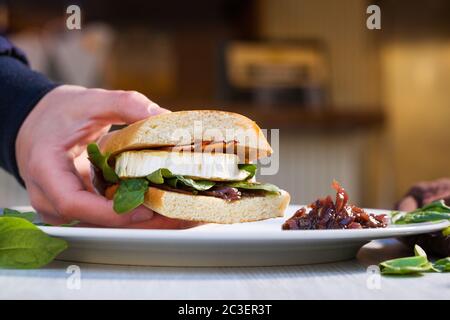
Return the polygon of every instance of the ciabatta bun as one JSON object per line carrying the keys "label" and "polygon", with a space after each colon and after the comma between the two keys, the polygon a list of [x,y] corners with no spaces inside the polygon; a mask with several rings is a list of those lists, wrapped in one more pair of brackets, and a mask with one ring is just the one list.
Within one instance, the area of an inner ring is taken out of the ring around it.
{"label": "ciabatta bun", "polygon": [[[262,131],[255,122],[244,116],[234,113],[212,110],[196,110],[167,113],[153,116],[130,125],[123,129],[109,133],[98,142],[102,152],[111,154],[118,164],[121,159],[116,157],[122,152],[129,151],[136,153],[136,159],[156,151],[145,150],[158,148],[160,152],[174,152],[173,147],[197,145],[204,147],[217,145],[221,147],[224,142],[226,146],[233,145],[232,152],[236,152],[239,160],[252,161],[271,155],[272,150]],[[156,212],[169,218],[192,221],[226,224],[255,221],[278,217],[282,217],[290,199],[289,194],[283,190],[278,194],[267,194],[263,196],[245,196],[238,200],[227,201],[217,197],[169,191],[150,186],[145,196],[144,205]],[[213,150],[217,153],[224,152],[223,148]],[[186,134],[180,137],[176,132]],[[209,142],[206,146],[199,142]]]}
{"label": "ciabatta bun", "polygon": [[[114,155],[127,150],[149,149],[158,147],[173,146],[194,143],[194,139],[206,141],[218,141],[217,136],[223,136],[222,140],[228,141],[235,140],[238,147],[245,147],[245,152],[247,159],[252,161],[264,157],[271,155],[272,150],[264,135],[261,130],[255,122],[246,117],[236,113],[212,110],[195,110],[191,111],[181,111],[156,115],[135,123],[121,130],[115,131],[103,137],[99,143],[102,152],[108,152]],[[180,137],[177,133],[185,132],[191,138],[187,142],[185,137]],[[245,132],[245,139],[241,134]]]}
{"label": "ciabatta bun", "polygon": [[278,217],[282,217],[286,208],[289,204],[290,198],[289,194],[285,191],[281,190],[280,194],[250,197],[244,197],[239,200],[229,202],[220,198],[210,196],[192,195],[169,191],[156,188],[150,187],[145,197],[144,205],[158,213],[167,217],[176,219],[214,223],[226,224],[255,221]]}

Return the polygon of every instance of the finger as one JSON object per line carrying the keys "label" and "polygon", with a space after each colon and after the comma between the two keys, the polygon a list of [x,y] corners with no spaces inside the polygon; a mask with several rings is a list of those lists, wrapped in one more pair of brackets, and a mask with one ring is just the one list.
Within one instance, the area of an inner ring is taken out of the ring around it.
{"label": "finger", "polygon": [[76,130],[70,134],[63,137],[54,136],[50,138],[51,142],[56,145],[61,144],[68,153],[74,158],[81,154],[82,152],[86,150],[86,145],[91,142],[98,140],[98,138],[106,134],[110,130],[111,125],[106,122],[102,123],[99,121],[94,120],[96,123],[84,128],[81,130]]}
{"label": "finger", "polygon": [[86,190],[93,192],[94,191],[94,187],[92,182],[91,169],[91,165],[88,159],[87,151],[85,149],[81,154],[74,159],[74,165],[81,179]]}
{"label": "finger", "polygon": [[57,215],[56,210],[51,204],[47,198],[37,185],[33,183],[27,183],[27,188],[28,194],[31,204],[31,205],[38,213],[43,214],[51,214],[55,216]]}
{"label": "finger", "polygon": [[92,101],[99,101],[88,110],[95,118],[106,120],[112,123],[118,124],[123,123],[129,124],[146,118],[150,116],[162,113],[169,112],[150,100],[141,93],[134,91],[110,91],[99,89],[92,89],[91,94],[96,96],[92,97]]}
{"label": "finger", "polygon": [[71,223],[75,221],[76,223],[72,226],[77,227],[101,227],[103,226],[98,226],[77,221],[78,220],[66,221],[58,217],[56,217],[52,215],[39,213],[40,218],[43,223],[52,225],[53,226],[62,226],[65,224]]}
{"label": "finger", "polygon": [[41,163],[35,175],[34,181],[41,187],[56,210],[64,220],[79,220],[88,223],[105,226],[109,226],[113,227],[126,225],[151,219],[153,214],[150,210],[140,207],[127,214],[119,215],[114,211],[112,202],[101,196],[89,192],[84,189],[81,179],[77,175],[74,167],[70,163],[70,159],[61,159],[48,157],[47,160]]}
{"label": "finger", "polygon": [[406,198],[402,199],[400,203],[398,205],[398,209],[401,211],[411,211],[417,209],[417,205],[418,207],[416,200],[411,196],[407,196]]}
{"label": "finger", "polygon": [[204,223],[194,221],[190,221],[177,219],[172,219],[156,213],[153,214],[153,219],[146,221],[138,223],[133,223],[129,225],[124,226],[125,228],[148,229],[186,229],[201,225]]}
{"label": "finger", "polygon": [[64,144],[74,159],[84,152],[86,153],[86,145],[93,141],[97,141],[100,137],[106,135],[109,131],[112,125],[107,125],[105,126],[100,126],[96,128],[91,127],[90,130],[81,131],[76,133],[71,136],[73,137],[68,138],[66,143]]}
{"label": "finger", "polygon": [[35,209],[39,216],[41,221],[48,224],[55,225],[59,225],[70,222],[66,220],[61,218],[57,213],[55,208],[51,204],[47,198],[42,192],[38,186],[37,187],[33,182],[32,186],[27,184],[27,189],[31,203],[32,207]]}
{"label": "finger", "polygon": [[51,214],[48,214],[39,212],[39,215],[43,223],[52,225],[53,226],[59,226],[68,222],[65,220]]}

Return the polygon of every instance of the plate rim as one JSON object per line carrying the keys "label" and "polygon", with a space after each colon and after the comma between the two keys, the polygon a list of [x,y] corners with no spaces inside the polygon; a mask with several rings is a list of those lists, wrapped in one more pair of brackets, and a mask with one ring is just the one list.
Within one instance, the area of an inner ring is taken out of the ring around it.
{"label": "plate rim", "polygon": [[[93,239],[106,241],[111,240],[144,240],[165,241],[169,242],[176,241],[183,239],[191,241],[240,241],[244,240],[277,241],[320,240],[328,241],[331,240],[369,240],[398,237],[435,232],[450,226],[450,221],[445,220],[426,222],[403,225],[390,225],[386,228],[360,229],[297,230],[230,230],[207,229],[197,230],[193,229],[179,230],[147,229],[140,229],[79,227],[37,226],[48,235],[71,239]],[[367,208],[366,211],[378,214],[387,214],[393,210]],[[296,210],[305,205],[294,205],[290,204],[289,211]],[[21,210],[29,210],[30,207],[21,206],[14,209]],[[287,216],[275,219],[286,219]],[[265,221],[273,221],[274,219],[269,219]]]}

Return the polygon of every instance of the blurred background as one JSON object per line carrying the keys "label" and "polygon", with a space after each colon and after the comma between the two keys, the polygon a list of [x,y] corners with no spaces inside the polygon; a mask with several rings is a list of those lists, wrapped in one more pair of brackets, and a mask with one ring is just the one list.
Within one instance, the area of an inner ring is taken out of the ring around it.
{"label": "blurred background", "polygon": [[[330,185],[334,177],[348,189],[352,201],[366,207],[390,208],[414,182],[450,176],[450,2],[445,0],[414,1],[386,0],[277,0],[107,1],[34,1],[12,0],[0,2],[0,31],[26,52],[33,68],[44,73],[56,81],[92,87],[138,90],[162,106],[173,110],[215,108],[238,112],[248,116],[265,129],[280,129],[278,150],[279,166],[278,174],[260,178],[278,185],[291,192],[293,203],[309,203],[318,197],[332,193]],[[0,172],[0,205],[5,206],[28,204],[26,192],[6,173]],[[370,30],[366,28],[367,6],[376,3],[381,9],[381,30]],[[73,3],[81,7],[81,30],[67,30],[67,7]]]}

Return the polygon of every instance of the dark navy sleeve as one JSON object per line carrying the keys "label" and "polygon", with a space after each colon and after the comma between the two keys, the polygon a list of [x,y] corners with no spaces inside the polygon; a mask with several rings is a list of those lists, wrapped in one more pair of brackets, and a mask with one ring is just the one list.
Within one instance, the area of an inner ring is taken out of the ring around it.
{"label": "dark navy sleeve", "polygon": [[19,174],[16,162],[15,149],[15,140],[22,123],[33,108],[45,94],[57,86],[57,84],[51,81],[43,75],[30,69],[28,65],[26,57],[22,51],[15,47],[5,38],[0,36],[0,166],[8,172],[14,175],[23,186],[23,182]]}

